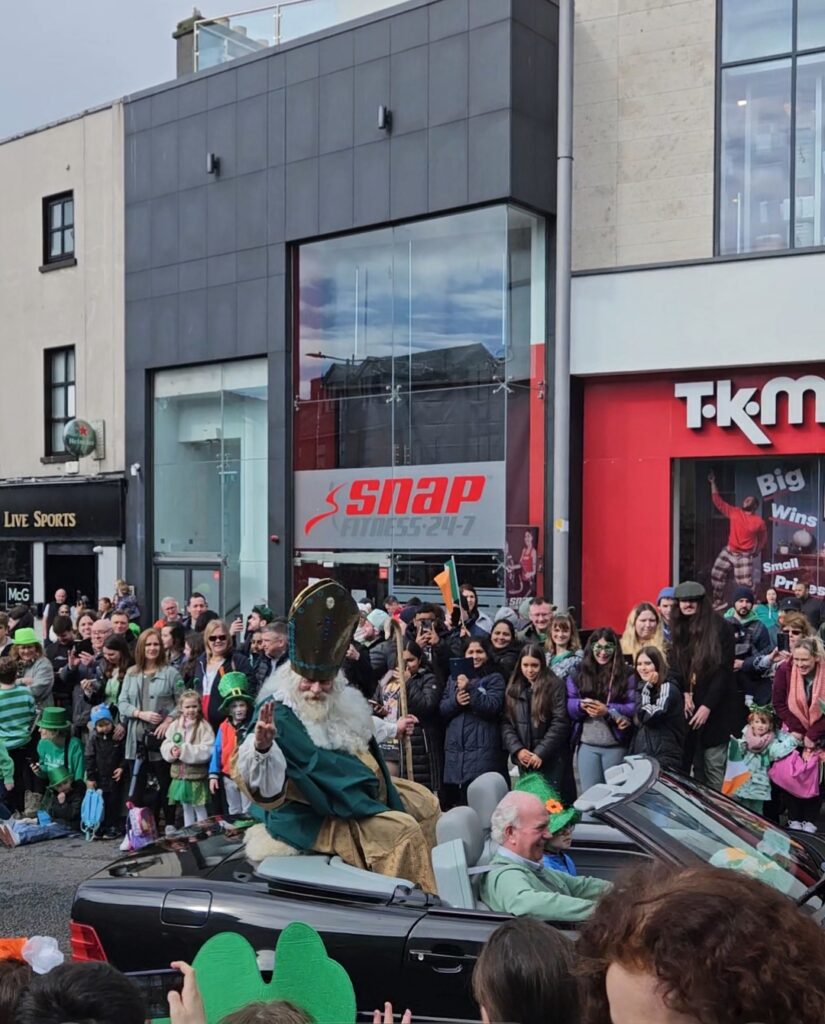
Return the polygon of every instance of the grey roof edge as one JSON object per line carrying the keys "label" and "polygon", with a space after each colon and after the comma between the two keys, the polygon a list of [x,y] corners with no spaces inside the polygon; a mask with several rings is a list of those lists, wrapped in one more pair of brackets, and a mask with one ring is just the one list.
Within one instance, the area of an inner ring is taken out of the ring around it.
{"label": "grey roof edge", "polygon": [[63,117],[0,139],[0,146],[38,134],[46,131],[112,108],[125,102],[125,98],[119,97]]}

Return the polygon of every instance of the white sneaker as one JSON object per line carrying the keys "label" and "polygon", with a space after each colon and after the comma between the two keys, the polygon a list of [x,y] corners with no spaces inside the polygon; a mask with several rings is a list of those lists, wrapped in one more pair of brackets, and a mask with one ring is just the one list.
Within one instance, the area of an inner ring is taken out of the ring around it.
{"label": "white sneaker", "polygon": [[811,834],[815,834],[817,831],[817,824],[807,821],[801,823],[802,830],[807,833]]}
{"label": "white sneaker", "polygon": [[787,826],[788,830],[799,831],[804,831],[803,825],[802,821],[792,820],[789,821]]}

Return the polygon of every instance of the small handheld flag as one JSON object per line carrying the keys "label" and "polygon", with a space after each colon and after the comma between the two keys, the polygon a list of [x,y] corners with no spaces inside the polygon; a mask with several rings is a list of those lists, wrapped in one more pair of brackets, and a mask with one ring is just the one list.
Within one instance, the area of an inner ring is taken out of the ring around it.
{"label": "small handheld flag", "polygon": [[459,603],[459,590],[457,572],[454,557],[451,556],[449,560],[445,563],[443,571],[434,577],[434,583],[439,587],[448,613],[452,613],[453,607]]}

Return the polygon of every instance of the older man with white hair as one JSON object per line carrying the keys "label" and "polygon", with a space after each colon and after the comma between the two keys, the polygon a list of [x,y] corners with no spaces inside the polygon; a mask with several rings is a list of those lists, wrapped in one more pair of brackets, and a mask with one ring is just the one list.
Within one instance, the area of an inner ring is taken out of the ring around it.
{"label": "older man with white hair", "polygon": [[573,922],[583,920],[591,913],[600,895],[610,887],[610,883],[599,878],[574,876],[543,866],[544,843],[551,837],[548,831],[548,810],[543,801],[531,793],[515,791],[506,795],[493,812],[491,823],[492,839],[500,845],[491,862],[493,868],[483,876],[481,890],[483,900],[493,911],[521,916],[530,916],[554,922]]}

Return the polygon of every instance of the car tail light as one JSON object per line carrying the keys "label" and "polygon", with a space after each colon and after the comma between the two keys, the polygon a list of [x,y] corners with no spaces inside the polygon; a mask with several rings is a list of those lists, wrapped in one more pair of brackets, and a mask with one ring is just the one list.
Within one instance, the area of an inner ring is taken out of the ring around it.
{"label": "car tail light", "polygon": [[75,961],[106,961],[107,959],[103,946],[93,926],[70,921],[70,938],[72,958]]}

